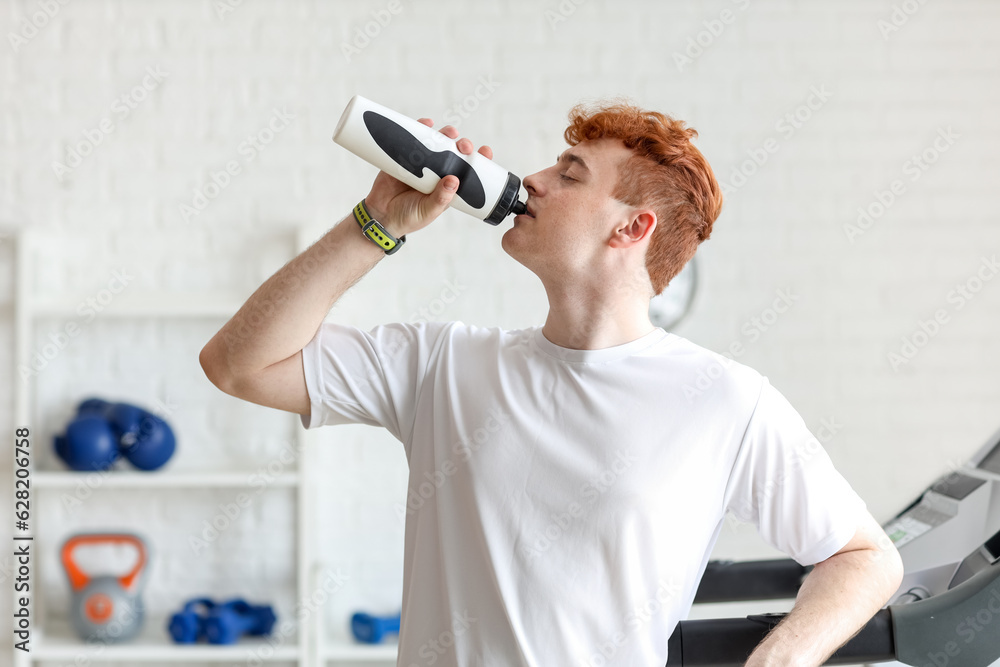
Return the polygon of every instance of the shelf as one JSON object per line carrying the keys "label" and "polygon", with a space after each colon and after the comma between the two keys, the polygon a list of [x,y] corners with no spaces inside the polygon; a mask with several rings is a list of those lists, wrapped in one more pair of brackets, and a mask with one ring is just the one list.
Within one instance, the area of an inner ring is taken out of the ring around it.
{"label": "shelf", "polygon": [[66,471],[35,471],[32,480],[34,487],[45,489],[71,489],[96,478],[97,482],[91,484],[95,488],[192,488],[222,488],[257,487],[266,482],[266,488],[289,487],[297,487],[300,479],[297,472],[284,473],[263,478],[255,471],[227,472],[147,472],[111,470],[113,471],[76,472]]}
{"label": "shelf", "polygon": [[202,643],[190,645],[174,644],[166,633],[166,617],[151,617],[146,619],[142,632],[133,640],[119,644],[86,643],[76,635],[65,620],[52,620],[44,624],[45,632],[36,634],[32,654],[32,661],[49,660],[91,662],[139,662],[172,661],[183,663],[199,661],[204,662],[228,662],[233,663],[262,662],[288,661],[297,660],[299,655],[297,635],[286,637],[275,636],[271,638],[245,638],[232,645],[214,645]]}
{"label": "shelf", "polygon": [[340,641],[331,641],[323,647],[322,656],[323,660],[386,661],[396,661],[398,652],[398,643],[394,641],[381,644],[362,644],[344,640]]}
{"label": "shelf", "polygon": [[96,301],[92,306],[85,305],[96,297],[92,294],[80,294],[75,297],[59,296],[38,296],[23,304],[28,316],[74,318],[81,317],[81,305],[88,313],[97,311],[101,316],[120,317],[174,317],[185,318],[208,317],[232,317],[247,300],[228,294],[189,292],[191,293],[173,292],[136,294],[125,291],[112,297],[105,306]]}
{"label": "shelf", "polygon": [[[129,248],[114,236],[109,240],[84,232],[78,240],[66,236],[67,231],[24,229],[14,243],[13,299],[0,305],[0,315],[9,315],[13,321],[14,359],[28,359],[48,320],[63,321],[68,336],[71,324],[84,327],[99,317],[103,327],[177,325],[184,327],[221,326],[243,307],[253,291],[230,283],[202,290],[194,280],[173,290],[169,285],[110,282],[103,287],[78,278],[82,262],[107,264],[113,250],[115,259]],[[310,455],[303,449],[301,458],[272,475],[257,468],[269,461],[226,461],[222,454],[215,463],[199,468],[197,460],[178,459],[156,471],[146,472],[118,463],[109,471],[73,471],[48,458],[41,469],[32,468],[32,489],[43,497],[118,490],[104,495],[112,503],[152,503],[171,495],[188,495],[230,489],[250,495],[274,489],[294,497],[294,519],[282,527],[281,538],[295,541],[294,582],[290,591],[294,599],[307,599],[311,593],[306,574],[315,559],[309,538],[315,522],[313,509],[304,500],[314,481],[302,471],[310,470]],[[101,664],[113,665],[190,664],[236,665],[293,663],[298,667],[319,667],[319,613],[304,619],[291,635],[282,636],[279,622],[272,637],[248,638],[229,646],[207,644],[177,645],[170,639],[162,609],[147,618],[140,636],[124,643],[108,644],[82,641],[44,587],[54,573],[44,569],[32,572],[31,578],[36,597],[31,653],[13,652],[17,667]],[[48,378],[35,373],[24,380],[13,374],[11,386],[14,403],[14,423],[30,423],[37,397],[46,395]],[[42,289],[36,278],[67,253],[75,260],[67,272],[66,288]],[[301,229],[282,229],[283,236],[292,231],[289,261],[304,250],[315,234]],[[269,241],[262,254],[248,249],[260,267],[284,254],[285,242],[275,245]],[[75,528],[78,520],[62,512],[55,529]],[[294,439],[301,445],[316,436],[297,428]],[[47,518],[43,513],[34,527],[38,536],[54,527],[42,528]],[[94,381],[115,379],[110,370],[96,373]],[[108,346],[103,336],[90,336],[89,345]],[[158,360],[163,368],[176,361],[165,353]],[[136,240],[144,244],[161,240],[140,235]],[[128,497],[115,499],[123,491]],[[180,247],[189,240],[180,238]]]}

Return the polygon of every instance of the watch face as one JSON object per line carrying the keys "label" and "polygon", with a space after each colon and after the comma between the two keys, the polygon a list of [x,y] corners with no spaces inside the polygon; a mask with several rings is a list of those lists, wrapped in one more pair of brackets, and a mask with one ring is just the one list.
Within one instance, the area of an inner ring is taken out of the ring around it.
{"label": "watch face", "polygon": [[688,312],[696,289],[697,275],[696,258],[692,258],[685,266],[679,274],[673,278],[664,290],[650,301],[649,316],[651,323],[668,331],[679,323]]}

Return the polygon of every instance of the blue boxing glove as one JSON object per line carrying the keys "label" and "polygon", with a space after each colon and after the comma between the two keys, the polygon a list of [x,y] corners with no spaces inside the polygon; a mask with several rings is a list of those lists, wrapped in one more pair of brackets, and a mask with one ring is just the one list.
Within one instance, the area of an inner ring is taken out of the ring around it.
{"label": "blue boxing glove", "polygon": [[118,435],[121,454],[127,458],[135,467],[144,470],[155,470],[164,465],[172,456],[176,447],[176,441],[172,430],[164,420],[136,406],[125,403],[114,403],[107,406],[105,416],[112,428]]}

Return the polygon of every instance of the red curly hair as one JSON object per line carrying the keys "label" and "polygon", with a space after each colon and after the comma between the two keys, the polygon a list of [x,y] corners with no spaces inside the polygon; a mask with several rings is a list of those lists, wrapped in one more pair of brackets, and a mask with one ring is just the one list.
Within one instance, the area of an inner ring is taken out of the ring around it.
{"label": "red curly hair", "polygon": [[660,294],[670,281],[694,255],[699,244],[709,238],[713,224],[721,211],[722,201],[721,189],[706,159],[690,140],[698,135],[693,128],[686,127],[684,122],[655,111],[647,111],[622,101],[600,104],[589,110],[582,102],[569,111],[570,123],[563,135],[570,147],[584,140],[594,140],[607,137],[620,139],[633,153],[622,166],[611,196],[629,206],[646,207],[656,212],[658,222],[650,240],[646,256],[646,267],[655,295]]}

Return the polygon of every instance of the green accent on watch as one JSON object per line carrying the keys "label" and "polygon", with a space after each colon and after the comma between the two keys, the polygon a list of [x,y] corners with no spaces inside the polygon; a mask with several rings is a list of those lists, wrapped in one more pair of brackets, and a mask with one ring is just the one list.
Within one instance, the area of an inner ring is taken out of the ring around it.
{"label": "green accent on watch", "polygon": [[384,226],[372,217],[365,206],[365,202],[363,198],[353,210],[354,216],[366,237],[384,250],[385,254],[390,255],[399,250],[405,242],[405,235],[398,238],[389,233]]}

